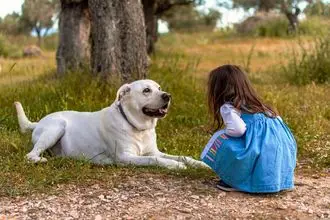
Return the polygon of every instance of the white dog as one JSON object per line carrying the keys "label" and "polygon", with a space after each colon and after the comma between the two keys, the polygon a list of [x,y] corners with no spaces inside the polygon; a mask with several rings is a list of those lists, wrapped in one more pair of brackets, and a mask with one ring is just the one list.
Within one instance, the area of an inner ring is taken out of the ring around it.
{"label": "white dog", "polygon": [[65,111],[50,114],[43,118],[38,122],[30,122],[27,118],[20,102],[15,102],[21,133],[29,130],[33,130],[32,139],[34,146],[31,152],[26,155],[29,161],[36,162],[45,162],[48,160],[40,155],[46,150],[50,150],[54,155],[63,157],[82,158],[98,164],[113,164],[156,165],[168,168],[186,168],[186,165],[197,167],[208,167],[203,163],[186,156],[174,156],[163,153],[158,150],[156,142],[156,134],[155,129],[158,118],[163,118],[167,113],[171,97],[168,93],[161,91],[160,86],[155,82],[151,80],[140,80],[122,86],[118,89],[116,100],[111,106],[96,112],[87,112]]}

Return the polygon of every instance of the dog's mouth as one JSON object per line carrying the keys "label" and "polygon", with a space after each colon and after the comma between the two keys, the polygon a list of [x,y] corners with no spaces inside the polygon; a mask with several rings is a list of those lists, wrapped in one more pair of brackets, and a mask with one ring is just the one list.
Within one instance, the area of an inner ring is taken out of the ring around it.
{"label": "dog's mouth", "polygon": [[154,117],[159,118],[165,117],[168,112],[168,109],[169,103],[164,104],[161,108],[156,109],[145,107],[142,108],[143,113],[148,116],[150,117]]}

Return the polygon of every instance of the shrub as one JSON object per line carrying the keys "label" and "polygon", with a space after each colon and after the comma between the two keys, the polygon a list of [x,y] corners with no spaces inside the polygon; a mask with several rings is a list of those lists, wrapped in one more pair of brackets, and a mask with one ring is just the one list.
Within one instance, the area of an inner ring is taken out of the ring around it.
{"label": "shrub", "polygon": [[328,28],[324,28],[329,26],[329,19],[325,19],[320,17],[314,16],[312,17],[308,17],[302,21],[301,22],[299,26],[299,34],[304,35],[313,35],[311,36],[323,35],[327,33],[328,33]]}
{"label": "shrub", "polygon": [[[272,19],[258,25],[255,31],[255,35],[257,36],[264,37],[284,37],[289,36],[288,31],[289,22],[288,21],[285,17],[278,17],[273,19]],[[319,35],[326,34],[328,30],[328,29],[323,27],[326,25],[329,25],[327,20],[323,20],[322,21],[320,17],[309,17],[300,22],[297,34],[300,35],[305,35],[314,36]]]}
{"label": "shrub", "polygon": [[269,20],[257,26],[256,30],[254,32],[256,36],[267,37],[284,37],[288,35],[287,32],[288,26],[289,24],[286,18],[282,17],[278,17],[271,20]]}
{"label": "shrub", "polygon": [[256,15],[249,17],[241,23],[236,25],[236,29],[238,33],[245,35],[259,36],[264,37],[282,37],[287,36],[287,32],[288,26],[289,25],[288,20],[284,16],[277,13],[257,13]]}
{"label": "shrub", "polygon": [[296,34],[289,34],[288,31],[289,23],[286,17],[278,15],[257,14],[259,15],[253,16],[248,18],[240,24],[237,25],[236,28],[238,32],[244,35],[248,35],[264,37],[283,37],[299,35],[309,35],[314,36],[327,33],[328,29],[323,27],[329,26],[329,19],[323,19],[317,16],[309,17],[301,21],[298,30]]}
{"label": "shrub", "polygon": [[0,57],[3,56],[3,57],[7,57],[8,55],[8,49],[6,44],[7,44],[6,40],[1,34],[0,37]]}
{"label": "shrub", "polygon": [[293,50],[289,64],[283,67],[283,71],[287,77],[290,82],[294,84],[303,85],[308,84],[313,82],[321,84],[324,83],[328,83],[330,80],[330,37],[324,37],[322,38],[314,39],[314,41],[306,46],[300,43],[300,52]]}
{"label": "shrub", "polygon": [[15,45],[14,45],[5,38],[5,36],[0,34],[0,57],[9,58],[18,58],[22,56],[22,51]]}

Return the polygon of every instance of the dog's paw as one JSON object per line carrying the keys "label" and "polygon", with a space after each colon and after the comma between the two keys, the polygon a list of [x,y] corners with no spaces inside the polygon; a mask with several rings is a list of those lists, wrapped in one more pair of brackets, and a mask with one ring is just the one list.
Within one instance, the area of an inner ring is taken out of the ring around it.
{"label": "dog's paw", "polygon": [[47,159],[43,157],[40,157],[34,154],[30,154],[30,153],[26,155],[26,158],[29,162],[34,163],[43,163],[47,162]]}
{"label": "dog's paw", "polygon": [[187,165],[191,167],[198,168],[205,168],[210,169],[210,167],[203,162],[201,161],[196,160],[190,157],[185,157],[187,156],[181,158],[183,162]]}
{"label": "dog's paw", "polygon": [[172,169],[187,169],[186,165],[184,163],[180,162],[177,162],[173,164],[167,166],[167,168]]}
{"label": "dog's paw", "polygon": [[39,162],[42,163],[44,163],[48,161],[46,158],[42,157],[41,156]]}
{"label": "dog's paw", "polygon": [[210,167],[206,164],[204,162],[195,160],[195,161],[190,164],[192,167],[197,168],[201,168],[210,169]]}

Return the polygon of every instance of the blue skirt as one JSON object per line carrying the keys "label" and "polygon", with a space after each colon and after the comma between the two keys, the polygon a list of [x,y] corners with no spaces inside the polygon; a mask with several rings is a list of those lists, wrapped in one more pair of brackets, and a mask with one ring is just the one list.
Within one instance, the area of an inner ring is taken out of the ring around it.
{"label": "blue skirt", "polygon": [[271,118],[267,117],[263,114],[247,114],[243,113],[241,117],[246,124],[247,128],[245,134],[241,137],[231,137],[225,134],[223,130],[216,132],[212,137],[201,155],[202,160],[212,168],[224,182],[232,187],[246,192],[257,193],[263,193],[278,192],[282,190],[291,189],[294,187],[294,171],[296,163],[296,142],[292,134],[286,124],[279,117],[275,118]]}

